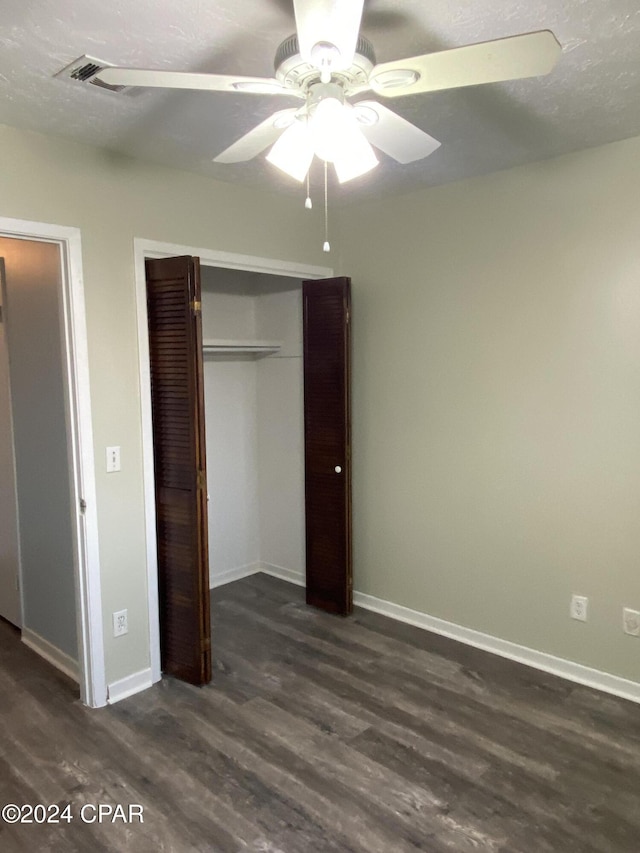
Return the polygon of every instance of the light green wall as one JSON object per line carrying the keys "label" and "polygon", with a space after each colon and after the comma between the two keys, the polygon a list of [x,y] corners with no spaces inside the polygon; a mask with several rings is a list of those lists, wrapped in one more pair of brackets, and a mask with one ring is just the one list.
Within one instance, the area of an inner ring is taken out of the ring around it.
{"label": "light green wall", "polygon": [[[640,215],[640,138],[535,165],[333,213],[341,270],[353,278],[354,383],[353,396],[355,587],[361,591],[528,646],[640,681],[640,641],[621,634],[621,605],[640,608],[640,291],[638,287]],[[69,142],[0,127],[0,215],[79,227],[82,233],[94,424],[108,680],[112,682],[148,666],[145,554],[133,259],[133,236],[322,265],[336,262],[320,252],[322,223],[302,213],[299,202],[129,160]],[[568,619],[568,602],[572,591],[590,596],[590,620],[585,624]],[[130,635],[112,640],[109,614],[123,607],[129,607]],[[104,447],[122,445],[122,473],[104,474]]]}
{"label": "light green wall", "polygon": [[[504,639],[640,681],[640,640],[621,633],[621,606],[640,606],[640,138],[529,166],[351,209],[340,216],[341,268],[353,278],[354,381],[353,394],[355,585],[356,589]],[[569,598],[574,591],[590,597],[590,619],[585,625],[568,618]]]}
{"label": "light green wall", "polygon": [[[0,171],[0,216],[80,227],[82,239],[96,468],[107,673],[109,683],[149,666],[139,388],[134,281],[133,237],[327,266],[329,258],[321,252],[322,225],[314,213],[305,215],[301,199],[256,192],[189,174],[121,158],[107,152],[63,140],[0,126],[0,149],[3,165]],[[111,612],[127,607],[129,612],[129,635],[114,640],[111,635]],[[105,446],[122,445],[122,472],[105,474]]]}

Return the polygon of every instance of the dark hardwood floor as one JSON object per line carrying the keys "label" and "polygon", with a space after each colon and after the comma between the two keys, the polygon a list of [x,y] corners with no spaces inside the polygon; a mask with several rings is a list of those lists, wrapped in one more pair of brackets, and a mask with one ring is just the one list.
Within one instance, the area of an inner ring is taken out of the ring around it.
{"label": "dark hardwood floor", "polygon": [[[91,712],[80,704],[74,685],[26,648],[6,622],[0,625],[0,803],[71,804],[73,819],[70,824],[15,826],[0,822],[0,851],[20,851],[191,851],[287,853],[372,853],[498,851],[502,853],[638,853],[640,849],[640,706],[583,688],[363,610],[344,620],[305,607],[301,590],[261,574],[213,591],[214,682],[202,690],[170,679],[112,707]],[[142,804],[145,823],[81,823],[82,804]]]}

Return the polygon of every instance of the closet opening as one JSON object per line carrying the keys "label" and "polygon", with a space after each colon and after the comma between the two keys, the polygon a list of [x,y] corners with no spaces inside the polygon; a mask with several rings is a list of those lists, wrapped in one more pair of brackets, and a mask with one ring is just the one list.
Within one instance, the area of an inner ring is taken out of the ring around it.
{"label": "closet opening", "polygon": [[211,676],[210,590],[260,570],[305,586],[307,603],[337,614],[348,615],[352,606],[351,551],[350,356],[350,279],[320,277],[323,271],[293,264],[212,252],[205,258],[169,255],[160,245],[137,240],[139,337],[143,412],[152,670],[154,682],[164,672],[195,684],[207,683]]}
{"label": "closet opening", "polygon": [[207,457],[209,561],[210,588],[262,571],[305,586],[305,484],[302,279],[203,266],[201,270],[205,416]]}

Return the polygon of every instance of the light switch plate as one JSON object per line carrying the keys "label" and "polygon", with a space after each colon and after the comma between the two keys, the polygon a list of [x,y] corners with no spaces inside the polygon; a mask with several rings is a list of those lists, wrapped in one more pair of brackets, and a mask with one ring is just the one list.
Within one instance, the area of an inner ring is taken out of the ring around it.
{"label": "light switch plate", "polygon": [[120,455],[120,446],[106,447],[106,469],[107,473],[113,473],[121,470]]}

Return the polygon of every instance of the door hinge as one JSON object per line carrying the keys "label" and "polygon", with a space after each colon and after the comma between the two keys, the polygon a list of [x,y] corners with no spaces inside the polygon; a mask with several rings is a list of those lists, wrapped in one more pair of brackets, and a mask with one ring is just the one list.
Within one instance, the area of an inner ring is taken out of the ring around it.
{"label": "door hinge", "polygon": [[200,490],[205,490],[207,485],[206,480],[206,472],[202,470],[197,470],[197,488]]}
{"label": "door hinge", "polygon": [[85,513],[87,508],[87,504],[85,500],[84,499],[80,499],[79,504],[80,511],[83,515]]}
{"label": "door hinge", "polygon": [[201,315],[201,301],[200,301],[195,300],[191,302],[191,307],[193,315],[196,317]]}

